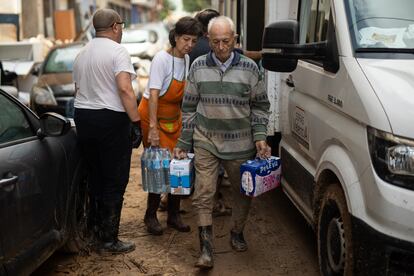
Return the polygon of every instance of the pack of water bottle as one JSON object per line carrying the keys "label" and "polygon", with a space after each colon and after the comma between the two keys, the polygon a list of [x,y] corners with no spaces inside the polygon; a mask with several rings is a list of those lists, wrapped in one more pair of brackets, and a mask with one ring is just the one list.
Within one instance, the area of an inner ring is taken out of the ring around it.
{"label": "pack of water bottle", "polygon": [[171,194],[180,195],[190,195],[193,184],[194,178],[193,166],[194,154],[188,152],[187,158],[179,160],[177,159],[172,159],[170,166],[170,190]]}
{"label": "pack of water bottle", "polygon": [[147,192],[160,194],[169,192],[170,188],[169,181],[170,177],[169,166],[170,168],[171,154],[168,148],[150,147],[148,147],[150,148],[145,148],[143,153],[141,156],[141,164],[142,182],[143,190]]}
{"label": "pack of water bottle", "polygon": [[281,170],[281,161],[279,157],[270,156],[272,157],[265,159],[259,159],[249,160],[242,164],[240,168],[241,180],[241,192],[246,195],[254,197],[280,186]]}

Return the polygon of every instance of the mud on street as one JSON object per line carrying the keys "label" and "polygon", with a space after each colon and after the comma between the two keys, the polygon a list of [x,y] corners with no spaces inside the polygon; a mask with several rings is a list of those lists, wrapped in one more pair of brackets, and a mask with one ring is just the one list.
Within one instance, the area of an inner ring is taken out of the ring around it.
{"label": "mud on street", "polygon": [[[82,252],[76,255],[69,255],[59,252],[50,257],[33,275],[39,276],[54,275],[229,275],[319,275],[317,260],[316,238],[310,227],[280,189],[269,192],[253,200],[249,221],[244,232],[249,248],[248,252],[238,253],[232,251],[230,244],[230,235],[231,221],[229,216],[215,217],[213,226],[215,254],[215,267],[208,272],[200,272],[194,265],[199,253],[198,231],[196,223],[196,214],[192,210],[191,199],[182,200],[181,208],[184,221],[191,225],[191,233],[180,233],[166,226],[167,212],[157,212],[160,223],[165,227],[163,236],[153,236],[147,233],[143,220],[146,207],[146,193],[142,191],[140,160],[141,148],[134,150],[131,166],[130,181],[128,185],[122,212],[120,231],[120,239],[133,241],[136,245],[136,250],[130,253],[122,255],[100,255],[93,252]],[[229,187],[224,187],[222,191],[231,206]]]}

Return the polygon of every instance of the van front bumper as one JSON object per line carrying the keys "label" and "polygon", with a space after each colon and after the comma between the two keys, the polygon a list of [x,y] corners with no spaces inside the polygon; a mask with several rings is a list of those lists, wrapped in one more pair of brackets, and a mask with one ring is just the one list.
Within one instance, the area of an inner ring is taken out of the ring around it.
{"label": "van front bumper", "polygon": [[355,271],[355,275],[414,275],[414,243],[406,241],[386,235],[377,231],[361,220],[355,217],[352,217],[352,230],[354,254]]}

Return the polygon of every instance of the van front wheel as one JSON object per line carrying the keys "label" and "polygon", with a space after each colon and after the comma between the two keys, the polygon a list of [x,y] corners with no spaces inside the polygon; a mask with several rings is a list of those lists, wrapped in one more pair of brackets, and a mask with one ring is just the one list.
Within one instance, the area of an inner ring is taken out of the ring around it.
{"label": "van front wheel", "polygon": [[318,220],[318,226],[317,230],[318,238],[318,250],[319,264],[322,275],[352,275],[353,273],[352,235],[351,226],[351,218],[347,208],[346,200],[343,192],[341,188],[338,184],[328,186],[322,198]]}

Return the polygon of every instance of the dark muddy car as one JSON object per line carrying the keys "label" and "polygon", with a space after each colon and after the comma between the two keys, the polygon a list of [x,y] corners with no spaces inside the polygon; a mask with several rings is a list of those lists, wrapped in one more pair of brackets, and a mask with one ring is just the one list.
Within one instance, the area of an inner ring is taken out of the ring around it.
{"label": "dark muddy car", "polygon": [[87,206],[85,172],[79,151],[76,145],[76,133],[69,120],[57,114],[51,113],[43,114],[40,119],[30,110],[15,99],[0,89],[0,242],[0,275],[27,275],[40,265],[44,261],[56,250],[62,247],[69,251],[77,251],[83,244],[85,235]]}

